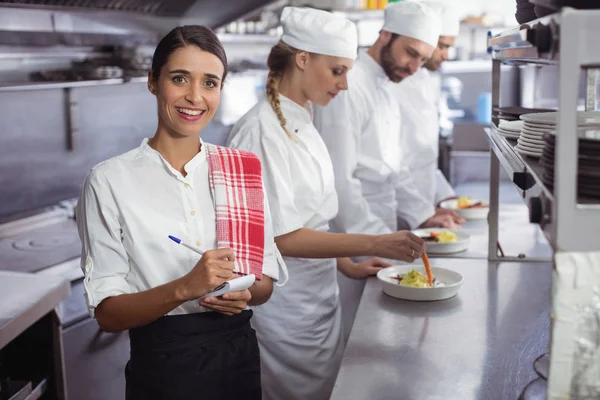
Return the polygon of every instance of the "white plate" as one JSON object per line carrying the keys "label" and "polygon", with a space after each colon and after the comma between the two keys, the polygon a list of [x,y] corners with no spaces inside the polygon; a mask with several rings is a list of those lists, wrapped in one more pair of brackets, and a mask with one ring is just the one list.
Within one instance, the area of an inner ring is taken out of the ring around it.
{"label": "white plate", "polygon": [[545,141],[542,136],[534,135],[524,131],[525,132],[522,132],[520,136],[529,140],[536,141],[536,142],[545,143]]}
{"label": "white plate", "polygon": [[457,241],[445,243],[431,242],[426,242],[427,253],[432,254],[450,254],[465,251],[468,247],[470,239],[470,235],[462,231],[450,230],[442,228],[431,228],[427,229],[418,229],[411,232],[420,237],[426,237],[430,236],[431,232],[436,232],[449,231],[455,233],[457,237]]}
{"label": "white plate", "polygon": [[[457,202],[456,198],[451,200],[447,200],[440,203],[441,208],[449,209],[455,211],[466,219],[471,220],[475,220],[486,219],[489,211],[489,206],[477,208],[457,209]],[[475,199],[471,199],[474,204],[482,200]],[[487,202],[483,201],[485,205],[489,204]]]}
{"label": "white plate", "polygon": [[521,131],[527,131],[538,134],[543,134],[547,132],[550,132],[556,129],[556,128],[557,127],[548,125],[549,126],[529,125],[524,125],[524,126]]}
{"label": "white plate", "polygon": [[[520,116],[520,119],[526,122],[528,122],[545,125],[557,125],[557,120],[558,112],[546,112],[544,113],[539,113],[525,114]],[[600,112],[596,111],[578,111],[577,114],[578,122],[578,126],[600,125]]]}
{"label": "white plate", "polygon": [[534,152],[538,152],[541,154],[543,150],[543,146],[536,146],[530,145],[526,143],[520,142],[519,141],[516,147],[521,149],[530,151]]}
{"label": "white plate", "polygon": [[514,148],[517,149],[515,150],[521,154],[523,154],[529,156],[533,158],[541,158],[542,153],[537,151],[532,151],[521,148],[518,146]]}
{"label": "white plate", "polygon": [[463,278],[461,274],[452,270],[432,266],[431,271],[437,282],[441,282],[445,285],[431,288],[420,288],[401,286],[398,280],[391,278],[392,276],[403,275],[413,269],[425,275],[425,268],[420,265],[397,265],[380,270],[377,274],[377,278],[381,282],[383,292],[389,296],[401,299],[416,301],[432,301],[448,299],[455,296],[458,292],[463,282]]}
{"label": "white plate", "polygon": [[498,131],[500,135],[502,135],[506,137],[516,137],[520,136],[520,132],[510,132]]}
{"label": "white plate", "polygon": [[499,128],[509,130],[520,131],[524,123],[524,122],[520,120],[510,121],[502,120],[502,118],[499,122]]}
{"label": "white plate", "polygon": [[519,146],[525,148],[525,149],[529,149],[533,151],[536,150],[542,151],[544,147],[544,144],[533,143],[529,142],[526,138],[520,137],[518,141]]}
{"label": "white plate", "polygon": [[552,131],[534,131],[524,128],[521,132],[521,134],[525,133],[525,134],[536,137],[542,137],[547,133]]}
{"label": "white plate", "polygon": [[524,135],[520,135],[522,136],[518,139],[524,141],[525,143],[530,144],[534,146],[540,146],[544,147],[546,144],[547,143],[542,140],[538,140],[540,139],[533,138],[530,136]]}
{"label": "white plate", "polygon": [[499,126],[498,131],[512,133],[518,133],[522,130],[520,129],[518,130],[514,129],[510,129],[500,128]]}
{"label": "white plate", "polygon": [[497,127],[498,131],[501,131],[513,133],[517,133],[521,131],[521,129],[509,129],[501,127]]}

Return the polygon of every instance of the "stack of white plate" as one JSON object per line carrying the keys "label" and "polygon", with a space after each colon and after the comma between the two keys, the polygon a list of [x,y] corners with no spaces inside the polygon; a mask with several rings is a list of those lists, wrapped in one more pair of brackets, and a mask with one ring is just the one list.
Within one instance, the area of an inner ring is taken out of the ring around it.
{"label": "stack of white plate", "polygon": [[514,121],[500,120],[499,122],[498,131],[501,135],[508,139],[518,140],[521,130],[523,125],[523,121]]}
{"label": "stack of white plate", "polygon": [[[535,113],[522,115],[520,118],[523,122],[523,124],[518,143],[515,149],[520,153],[533,158],[541,158],[545,144],[543,137],[545,133],[553,133],[556,129],[558,112],[547,112],[545,113]],[[581,111],[577,113],[578,117],[578,127],[595,126],[600,125],[600,112],[596,111]]]}

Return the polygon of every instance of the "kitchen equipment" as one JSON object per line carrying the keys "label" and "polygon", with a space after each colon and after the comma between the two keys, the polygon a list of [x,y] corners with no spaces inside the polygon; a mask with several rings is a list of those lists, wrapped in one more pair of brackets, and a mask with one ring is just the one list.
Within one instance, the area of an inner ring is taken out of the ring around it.
{"label": "kitchen equipment", "polygon": [[43,276],[59,276],[71,280],[71,296],[56,307],[52,325],[54,349],[57,375],[52,387],[57,389],[56,398],[63,400],[122,400],[125,396],[124,368],[129,358],[129,342],[127,332],[111,333],[102,331],[95,320],[89,316],[84,296],[83,275],[80,266],[80,247],[74,215],[75,200],[67,201],[23,218],[18,218],[0,225],[0,269],[32,273]]}
{"label": "kitchen equipment", "polygon": [[543,6],[545,8],[553,11],[557,11],[564,7],[570,7],[580,9],[595,9],[600,8],[600,5],[597,0],[529,0],[529,2],[535,5]]}
{"label": "kitchen equipment", "polygon": [[[578,195],[596,199],[600,199],[600,165],[598,161],[600,158],[600,127],[599,130],[578,130],[579,142],[579,150],[577,174],[577,185]],[[547,133],[543,137],[545,145],[542,151],[541,159],[541,163],[544,169],[542,179],[546,185],[552,188],[554,185],[555,145],[556,147],[555,135],[551,133]]]}
{"label": "kitchen equipment", "polygon": [[458,272],[443,268],[435,267],[431,268],[435,280],[435,284],[443,284],[443,286],[436,286],[428,288],[407,287],[399,285],[398,275],[403,275],[414,269],[425,276],[425,269],[423,265],[412,265],[397,265],[380,270],[377,274],[377,278],[381,283],[383,292],[388,295],[400,299],[418,301],[434,301],[447,299],[453,297],[458,293],[463,281],[462,275]]}
{"label": "kitchen equipment", "polygon": [[536,19],[535,6],[527,0],[517,0],[515,17],[518,23],[522,24],[530,21]]}

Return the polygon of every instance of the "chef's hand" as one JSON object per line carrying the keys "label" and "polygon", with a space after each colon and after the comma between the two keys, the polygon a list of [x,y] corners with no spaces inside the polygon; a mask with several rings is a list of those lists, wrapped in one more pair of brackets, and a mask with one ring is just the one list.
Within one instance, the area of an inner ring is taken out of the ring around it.
{"label": "chef's hand", "polygon": [[419,228],[433,228],[440,227],[449,229],[456,230],[460,229],[460,225],[459,225],[453,220],[452,216],[445,214],[436,214],[430,218],[423,223]]}
{"label": "chef's hand", "polygon": [[233,277],[235,255],[230,248],[205,251],[201,258],[191,271],[182,278],[182,286],[183,298],[187,300],[192,300],[197,299],[205,295],[221,284]]}
{"label": "chef's hand", "polygon": [[371,254],[379,257],[400,260],[408,262],[412,262],[416,259],[420,257],[421,253],[425,250],[425,241],[409,231],[400,231],[389,234],[379,235],[374,238],[374,250]]}
{"label": "chef's hand", "polygon": [[199,304],[203,307],[229,316],[240,313],[245,310],[252,296],[249,290],[245,289],[246,290],[228,292],[221,296],[217,297],[207,297],[201,300]]}
{"label": "chef's hand", "polygon": [[376,257],[375,257],[359,263],[349,263],[339,270],[344,274],[344,275],[352,279],[363,279],[369,276],[376,275],[378,271],[385,268],[393,265]]}
{"label": "chef's hand", "polygon": [[452,210],[441,208],[437,208],[436,211],[436,215],[449,215],[453,220],[456,224],[463,224],[466,222],[465,218],[456,212]]}

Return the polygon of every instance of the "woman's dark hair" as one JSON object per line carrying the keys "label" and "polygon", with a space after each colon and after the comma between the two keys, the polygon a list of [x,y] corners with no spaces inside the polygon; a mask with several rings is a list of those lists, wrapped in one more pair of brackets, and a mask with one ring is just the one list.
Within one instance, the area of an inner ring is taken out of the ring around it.
{"label": "woman's dark hair", "polygon": [[161,68],[166,64],[170,55],[176,50],[184,46],[193,45],[216,56],[222,62],[224,69],[221,86],[224,82],[228,71],[227,59],[225,51],[220,41],[216,35],[211,29],[204,26],[196,25],[188,25],[176,27],[160,40],[156,48],[153,56],[152,65],[152,76],[155,81],[159,78]]}

